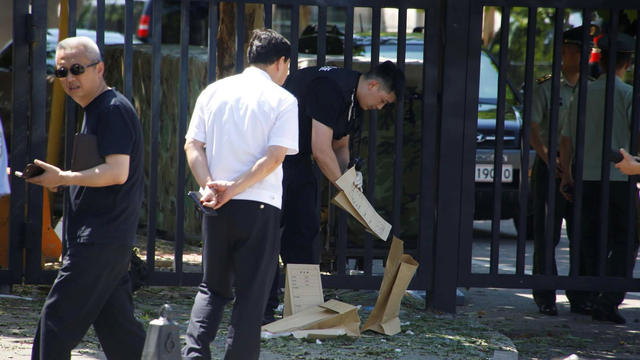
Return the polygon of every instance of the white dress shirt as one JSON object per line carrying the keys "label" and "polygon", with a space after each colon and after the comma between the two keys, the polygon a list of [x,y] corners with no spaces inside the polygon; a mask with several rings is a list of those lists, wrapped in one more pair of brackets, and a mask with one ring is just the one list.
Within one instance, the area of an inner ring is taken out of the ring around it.
{"label": "white dress shirt", "polygon": [[[298,150],[298,109],[296,97],[274,82],[267,73],[255,67],[248,67],[244,72],[215,82],[205,88],[197,100],[185,139],[193,139],[205,143],[205,150],[209,171],[214,180],[222,180],[233,181],[252,167],[258,159],[264,157],[269,146],[280,146],[288,148],[287,154],[296,154]],[[282,167],[280,166],[264,179],[233,198],[263,202],[281,209],[282,193]]]}

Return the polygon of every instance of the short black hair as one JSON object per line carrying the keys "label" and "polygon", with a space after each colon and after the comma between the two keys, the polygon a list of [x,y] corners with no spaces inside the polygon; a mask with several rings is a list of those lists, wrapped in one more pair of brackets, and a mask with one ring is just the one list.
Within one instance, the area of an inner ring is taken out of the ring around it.
{"label": "short black hair", "polygon": [[405,77],[403,72],[391,61],[386,61],[381,64],[377,65],[368,72],[363,75],[366,80],[374,79],[380,82],[385,91],[392,92],[398,96],[400,90],[404,88],[405,84]]}
{"label": "short black hair", "polygon": [[290,58],[291,50],[291,44],[286,38],[277,32],[271,29],[258,29],[253,30],[247,52],[247,59],[249,64],[271,65],[279,59],[284,56],[286,62]]}

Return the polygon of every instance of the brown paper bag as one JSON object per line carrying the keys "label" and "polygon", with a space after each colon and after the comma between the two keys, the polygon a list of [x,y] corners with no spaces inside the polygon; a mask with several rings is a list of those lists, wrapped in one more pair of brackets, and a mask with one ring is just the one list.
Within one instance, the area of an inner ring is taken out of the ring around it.
{"label": "brown paper bag", "polygon": [[324,299],[321,279],[319,265],[315,264],[287,264],[286,268],[285,287],[283,316],[286,317],[315,305],[320,305],[324,303]]}
{"label": "brown paper bag", "polygon": [[[352,305],[335,300],[330,300],[323,304],[309,308],[282,319],[263,326],[261,330],[273,333],[293,332],[299,330],[338,329],[344,329],[346,335],[358,337],[360,333],[359,329],[360,325],[360,319],[356,307]],[[342,332],[336,331],[334,336],[339,336]],[[324,335],[328,335],[325,331]]]}
{"label": "brown paper bag", "polygon": [[419,264],[409,255],[403,254],[403,242],[394,236],[388,256],[382,282],[376,304],[369,317],[363,326],[362,331],[371,330],[388,335],[393,335],[400,332],[400,321],[398,317],[401,301],[412,278]]}

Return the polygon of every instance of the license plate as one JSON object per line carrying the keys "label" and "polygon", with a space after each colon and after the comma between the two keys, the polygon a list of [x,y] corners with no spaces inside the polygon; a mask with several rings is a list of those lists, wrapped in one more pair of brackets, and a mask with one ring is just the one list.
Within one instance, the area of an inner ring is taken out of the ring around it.
{"label": "license plate", "polygon": [[[475,182],[493,182],[494,176],[494,168],[492,164],[476,164],[475,178]],[[501,181],[504,183],[511,183],[513,180],[513,170],[512,165],[508,164],[503,164],[502,169],[502,174]]]}

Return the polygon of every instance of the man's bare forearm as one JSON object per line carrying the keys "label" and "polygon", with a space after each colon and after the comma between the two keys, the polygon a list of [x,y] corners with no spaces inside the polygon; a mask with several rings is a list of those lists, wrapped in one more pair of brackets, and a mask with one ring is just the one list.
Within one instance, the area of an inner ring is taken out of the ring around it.
{"label": "man's bare forearm", "polygon": [[349,142],[349,137],[348,135],[343,138],[339,140],[334,140],[332,147],[342,174],[346,171],[349,164],[350,159]]}
{"label": "man's bare forearm", "polygon": [[118,154],[107,155],[104,163],[96,166],[92,168],[80,171],[64,171],[52,165],[37,159],[33,162],[45,170],[42,175],[29,179],[28,182],[46,187],[52,189],[62,186],[72,185],[92,187],[103,187],[124,184],[128,178],[130,155]]}
{"label": "man's bare forearm", "polygon": [[340,166],[334,152],[333,151],[325,152],[314,154],[314,158],[317,164],[321,171],[328,180],[335,184],[335,182],[342,174]]}
{"label": "man's bare forearm", "polygon": [[230,191],[230,198],[243,192],[255,184],[261,181],[278,168],[286,156],[287,148],[280,146],[270,146],[267,150],[266,155],[256,161],[252,167],[247,171],[234,180],[228,191]]}
{"label": "man's bare forearm", "polygon": [[193,176],[200,187],[205,188],[208,181],[213,180],[209,171],[206,155],[204,148],[204,143],[190,139],[185,144],[185,148],[186,158]]}

